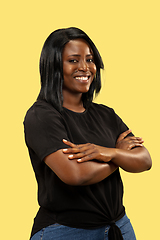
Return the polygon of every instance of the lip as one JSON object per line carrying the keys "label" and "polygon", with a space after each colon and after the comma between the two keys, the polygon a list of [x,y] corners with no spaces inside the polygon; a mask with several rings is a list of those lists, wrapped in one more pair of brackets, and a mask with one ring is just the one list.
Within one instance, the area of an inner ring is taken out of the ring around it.
{"label": "lip", "polygon": [[88,83],[90,79],[90,75],[78,75],[74,77],[76,81],[78,81],[82,83]]}
{"label": "lip", "polygon": [[84,74],[74,74],[74,77],[88,77],[92,74],[89,73],[87,74],[82,73]]}

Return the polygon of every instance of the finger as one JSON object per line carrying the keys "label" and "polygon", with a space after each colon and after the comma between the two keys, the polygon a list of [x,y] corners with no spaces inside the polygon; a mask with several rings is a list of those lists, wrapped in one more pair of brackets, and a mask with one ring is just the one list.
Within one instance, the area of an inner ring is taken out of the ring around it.
{"label": "finger", "polygon": [[71,147],[75,147],[77,146],[73,143],[65,139],[61,140],[67,145]]}
{"label": "finger", "polygon": [[86,162],[94,159],[92,156],[88,155],[89,156],[86,156],[82,158],[77,159],[77,162],[80,163]]}
{"label": "finger", "polygon": [[128,139],[124,140],[126,143],[143,143],[145,141],[143,139],[137,138],[133,138],[135,139],[131,139],[127,140]]}
{"label": "finger", "polygon": [[93,159],[93,156],[92,156],[94,152],[94,149],[84,149],[83,151],[73,154],[71,154],[67,157],[71,160],[72,159],[78,159],[83,158],[87,156],[89,156],[90,159]]}
{"label": "finger", "polygon": [[[86,162],[92,160],[96,160],[97,161],[104,162],[102,161],[104,160],[99,158],[99,154],[96,150],[95,152],[93,152],[89,154],[88,154],[85,156],[78,159],[77,160],[78,163]],[[106,162],[107,162],[111,161],[112,157],[111,159],[111,155],[110,157],[109,155],[107,161],[103,161]]]}
{"label": "finger", "polygon": [[81,148],[85,146],[91,145],[91,143],[79,144],[75,144],[65,139],[61,140],[67,145],[71,147],[76,147],[80,149]]}
{"label": "finger", "polygon": [[135,140],[133,139],[143,139],[135,136],[128,136],[124,139],[121,139],[125,141],[126,140],[131,139]]}
{"label": "finger", "polygon": [[141,138],[136,138],[135,143],[137,141],[139,143],[143,143],[145,141]]}
{"label": "finger", "polygon": [[140,137],[135,138],[140,142],[143,143],[145,141]]}
{"label": "finger", "polygon": [[135,140],[133,139],[140,140],[144,140],[140,137],[130,136],[126,137],[124,140],[132,139]]}
{"label": "finger", "polygon": [[130,150],[135,147],[141,147],[144,145],[142,143],[138,142],[131,142],[125,145],[127,146],[123,148],[129,150]]}
{"label": "finger", "polygon": [[94,149],[95,147],[95,145],[90,143],[77,145],[73,144],[75,145],[71,145],[72,143],[70,144],[71,148],[62,149],[63,153],[72,154],[68,157],[71,157],[72,159],[71,155],[81,153],[83,153],[89,150],[90,149]]}
{"label": "finger", "polygon": [[127,149],[130,150],[135,147],[143,147],[143,144],[139,143],[133,143],[129,145]]}
{"label": "finger", "polygon": [[74,148],[70,148],[62,149],[63,153],[72,154],[79,153],[80,151],[81,150],[77,147],[72,147]]}
{"label": "finger", "polygon": [[[127,144],[134,143],[142,143],[145,141],[143,139],[131,138],[129,139],[127,138],[123,140],[123,143]],[[121,142],[122,142],[122,141],[121,140]]]}
{"label": "finger", "polygon": [[88,149],[93,147],[95,145],[90,143],[86,143],[84,144],[80,144],[76,145],[77,148],[83,151],[83,149],[86,149],[84,148]]}
{"label": "finger", "polygon": [[120,140],[122,141],[116,142],[119,144],[120,143],[122,143],[125,144],[123,143],[127,144],[133,142],[143,143],[144,141],[142,138],[133,136],[131,137],[125,137],[127,138]]}
{"label": "finger", "polygon": [[118,142],[124,139],[128,134],[132,132],[132,130],[130,129],[126,131],[119,135],[118,140],[117,138],[117,142]]}
{"label": "finger", "polygon": [[97,154],[93,152],[94,153],[87,154],[87,155],[77,159],[78,160],[76,161],[80,163],[85,162],[96,159],[99,160],[97,158]]}
{"label": "finger", "polygon": [[75,152],[79,152],[82,153],[87,151],[91,149],[92,152],[94,148],[95,150],[95,145],[90,143],[85,143],[87,144],[82,144],[76,145]]}

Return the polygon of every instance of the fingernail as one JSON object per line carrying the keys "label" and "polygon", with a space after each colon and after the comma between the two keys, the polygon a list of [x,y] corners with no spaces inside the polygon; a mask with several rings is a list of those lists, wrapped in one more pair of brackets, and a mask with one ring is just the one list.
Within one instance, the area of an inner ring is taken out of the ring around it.
{"label": "fingernail", "polygon": [[70,158],[71,158],[74,156],[72,155],[67,156]]}
{"label": "fingernail", "polygon": [[69,149],[63,149],[63,152],[65,152]]}
{"label": "fingernail", "polygon": [[64,138],[63,141],[67,142],[66,138],[65,140]]}
{"label": "fingernail", "polygon": [[78,159],[77,162],[81,162],[81,159]]}

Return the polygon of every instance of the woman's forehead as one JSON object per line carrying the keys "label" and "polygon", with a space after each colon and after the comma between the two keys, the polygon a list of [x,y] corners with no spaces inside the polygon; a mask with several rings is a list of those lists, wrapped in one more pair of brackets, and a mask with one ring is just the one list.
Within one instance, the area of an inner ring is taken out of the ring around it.
{"label": "woman's forehead", "polygon": [[64,53],[68,54],[73,55],[71,54],[78,55],[81,53],[82,55],[82,53],[88,55],[93,54],[93,52],[90,47],[88,43],[83,39],[73,39],[75,40],[71,40],[65,45],[63,53],[66,54]]}

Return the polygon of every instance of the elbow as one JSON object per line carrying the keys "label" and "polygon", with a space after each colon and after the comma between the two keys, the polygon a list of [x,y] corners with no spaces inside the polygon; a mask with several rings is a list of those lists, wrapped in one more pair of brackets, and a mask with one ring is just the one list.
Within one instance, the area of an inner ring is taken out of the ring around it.
{"label": "elbow", "polygon": [[146,162],[146,171],[150,170],[152,167],[152,163],[151,156]]}
{"label": "elbow", "polygon": [[137,172],[141,172],[150,170],[152,167],[152,161],[150,157],[150,156],[147,158],[146,158],[141,162],[139,171]]}
{"label": "elbow", "polygon": [[152,160],[150,155],[148,151],[147,152],[147,157],[146,155],[145,161],[146,169],[145,170],[147,171],[151,169],[152,167]]}
{"label": "elbow", "polygon": [[133,151],[141,151],[139,152],[138,153],[138,154],[136,162],[136,170],[138,170],[134,172],[141,172],[150,170],[152,166],[152,160],[150,155],[148,151],[144,146],[143,148],[139,149],[141,148],[138,149],[138,148]]}

